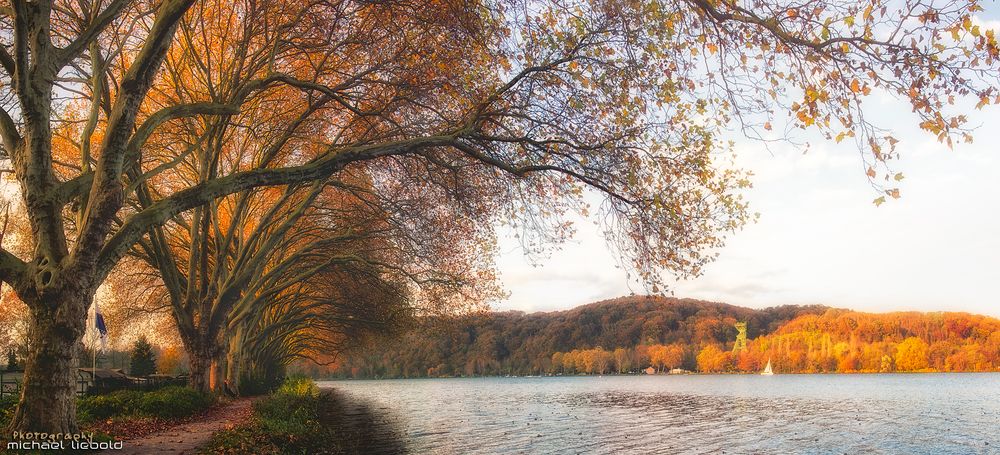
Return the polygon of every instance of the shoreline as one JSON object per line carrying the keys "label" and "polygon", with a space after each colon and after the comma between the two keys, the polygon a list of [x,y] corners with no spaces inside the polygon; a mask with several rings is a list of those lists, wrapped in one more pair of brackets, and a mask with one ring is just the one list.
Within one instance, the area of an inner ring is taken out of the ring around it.
{"label": "shoreline", "polygon": [[[757,373],[744,373],[740,372],[728,373],[701,373],[694,372],[678,374],[605,374],[601,375],[583,374],[561,375],[489,376],[456,376],[422,377],[367,378],[313,378],[317,383],[328,382],[367,381],[414,380],[445,379],[529,379],[552,378],[589,378],[612,377],[665,377],[706,376],[757,376],[768,377]],[[860,371],[858,372],[803,372],[787,373],[775,372],[773,376],[836,376],[895,375],[906,376],[939,375],[994,374],[1000,374],[1000,371],[923,371],[901,372],[884,372]]]}

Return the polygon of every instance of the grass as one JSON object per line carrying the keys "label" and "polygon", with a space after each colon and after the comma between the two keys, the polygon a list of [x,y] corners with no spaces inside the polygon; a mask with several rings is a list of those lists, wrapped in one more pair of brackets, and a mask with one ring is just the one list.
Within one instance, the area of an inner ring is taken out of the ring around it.
{"label": "grass", "polygon": [[[102,395],[82,397],[77,400],[77,419],[83,432],[95,431],[95,441],[110,441],[114,439],[106,433],[109,427],[120,431],[110,431],[119,437],[121,431],[138,429],[147,431],[151,428],[156,429],[158,425],[168,425],[171,420],[185,418],[206,410],[214,404],[214,396],[181,386],[172,386],[152,391],[136,391],[124,390]],[[7,396],[0,400],[0,428],[6,428],[13,417],[18,400],[17,396]],[[42,453],[36,451],[28,453]]]}
{"label": "grass", "polygon": [[274,393],[258,400],[254,405],[253,416],[249,422],[235,428],[217,433],[212,440],[203,450],[203,454],[306,454],[341,453],[336,433],[322,422],[323,411],[329,407],[326,396],[321,394],[312,380],[304,378],[295,378],[288,380]]}
{"label": "grass", "polygon": [[[82,426],[101,420],[137,417],[150,417],[164,419],[175,419],[190,416],[205,410],[214,405],[214,399],[211,395],[180,386],[170,386],[158,390],[145,392],[126,390],[118,391],[104,395],[90,396],[79,398],[77,402],[77,419]],[[0,428],[4,428],[11,422],[18,400],[17,396],[5,396],[0,401]]]}

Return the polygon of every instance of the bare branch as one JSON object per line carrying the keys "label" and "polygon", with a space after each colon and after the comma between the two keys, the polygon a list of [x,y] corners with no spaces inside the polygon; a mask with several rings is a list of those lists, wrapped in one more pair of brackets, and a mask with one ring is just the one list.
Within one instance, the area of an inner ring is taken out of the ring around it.
{"label": "bare branch", "polygon": [[57,68],[62,68],[84,51],[119,15],[130,0],[114,0],[104,11],[100,13],[84,31],[72,42],[66,47],[58,51],[58,55],[56,63]]}

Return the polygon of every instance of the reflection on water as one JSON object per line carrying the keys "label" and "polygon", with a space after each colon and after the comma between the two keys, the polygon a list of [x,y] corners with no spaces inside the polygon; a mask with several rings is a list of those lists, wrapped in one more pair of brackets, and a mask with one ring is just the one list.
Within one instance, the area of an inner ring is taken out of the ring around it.
{"label": "reflection on water", "polygon": [[351,428],[361,452],[402,453],[661,453],[1000,453],[1000,374],[921,374],[903,375],[656,376],[446,379],[379,381],[338,381],[321,384],[339,391],[345,428]]}

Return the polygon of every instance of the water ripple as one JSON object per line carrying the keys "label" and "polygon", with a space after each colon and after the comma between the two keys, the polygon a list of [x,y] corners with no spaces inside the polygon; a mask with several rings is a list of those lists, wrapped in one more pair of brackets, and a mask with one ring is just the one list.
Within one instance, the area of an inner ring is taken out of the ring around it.
{"label": "water ripple", "polygon": [[379,437],[369,439],[377,450],[358,450],[367,453],[550,453],[554,454],[693,453],[775,454],[780,453],[852,454],[857,453],[1000,454],[1000,374],[973,375],[887,375],[750,377],[746,376],[513,378],[388,381],[343,381],[328,383],[350,401],[364,405],[345,405],[345,419]]}

